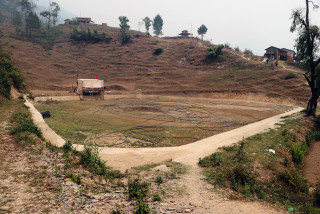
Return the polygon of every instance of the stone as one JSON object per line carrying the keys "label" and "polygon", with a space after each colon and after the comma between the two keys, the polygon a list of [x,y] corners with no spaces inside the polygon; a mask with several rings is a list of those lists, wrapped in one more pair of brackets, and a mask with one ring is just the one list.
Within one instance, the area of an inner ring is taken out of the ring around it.
{"label": "stone", "polygon": [[175,208],[167,208],[167,211],[175,211]]}
{"label": "stone", "polygon": [[190,209],[185,209],[185,213],[191,213],[193,211]]}

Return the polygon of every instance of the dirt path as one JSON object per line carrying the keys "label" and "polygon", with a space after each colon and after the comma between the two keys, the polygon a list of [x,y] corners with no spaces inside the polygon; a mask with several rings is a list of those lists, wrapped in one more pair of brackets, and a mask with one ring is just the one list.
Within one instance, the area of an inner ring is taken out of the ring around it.
{"label": "dirt path", "polygon": [[[186,145],[175,147],[147,148],[101,148],[100,154],[103,160],[107,161],[108,165],[123,171],[132,167],[139,166],[151,163],[159,163],[170,159],[187,165],[196,166],[199,158],[209,155],[214,152],[220,147],[241,141],[244,138],[263,132],[267,131],[276,127],[276,124],[281,123],[284,117],[298,112],[302,110],[302,108],[292,107],[292,110],[285,113],[268,118],[242,127],[226,132]],[[27,99],[26,105],[30,107],[33,119],[43,132],[45,139],[55,145],[62,146],[66,141],[58,135],[46,124],[41,115]],[[79,150],[83,150],[83,146],[79,145],[75,145]]]}
{"label": "dirt path", "polygon": [[279,213],[288,213],[278,208],[274,207],[269,204],[258,201],[254,202],[237,200],[230,200],[222,194],[215,193],[212,185],[208,184],[203,178],[205,177],[201,175],[201,169],[195,167],[186,175],[185,175],[176,181],[180,187],[186,187],[186,194],[180,196],[171,200],[177,201],[181,201],[188,202],[183,206],[191,205],[192,209],[194,213],[211,213],[220,214],[231,213],[235,214],[246,213],[258,213],[262,214]]}
{"label": "dirt path", "polygon": [[305,163],[303,171],[303,173],[309,182],[316,184],[320,182],[320,162],[319,158],[320,154],[320,141],[315,141],[317,142],[313,142],[309,151],[303,162]]}

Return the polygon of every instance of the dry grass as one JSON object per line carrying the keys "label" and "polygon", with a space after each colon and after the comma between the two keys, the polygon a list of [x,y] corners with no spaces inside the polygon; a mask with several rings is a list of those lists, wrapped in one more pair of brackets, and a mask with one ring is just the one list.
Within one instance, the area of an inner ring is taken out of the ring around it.
{"label": "dry grass", "polygon": [[176,146],[187,144],[232,129],[263,119],[287,110],[287,106],[281,105],[265,104],[249,102],[212,100],[206,99],[190,99],[167,97],[156,97],[148,96],[138,99],[134,98],[112,99],[104,101],[81,102],[77,101],[71,102],[63,102],[49,105],[43,104],[36,105],[39,111],[51,111],[52,117],[45,121],[56,131],[66,139],[77,143],[92,142],[100,146],[123,147],[153,147]]}

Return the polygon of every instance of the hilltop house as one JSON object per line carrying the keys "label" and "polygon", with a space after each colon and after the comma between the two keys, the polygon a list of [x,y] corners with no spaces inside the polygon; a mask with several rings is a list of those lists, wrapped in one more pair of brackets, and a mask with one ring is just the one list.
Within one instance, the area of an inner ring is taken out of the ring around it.
{"label": "hilltop house", "polygon": [[278,53],[278,55],[280,60],[285,61],[293,61],[293,59],[295,56],[295,51],[288,49],[284,48],[280,48],[282,49],[272,46],[271,46],[266,49],[265,48],[266,52],[264,55],[264,56],[269,58],[271,57],[275,58]]}
{"label": "hilltop house", "polygon": [[90,19],[92,18],[80,17],[76,17],[77,21],[80,23],[84,23],[89,24],[94,22]]}
{"label": "hilltop house", "polygon": [[179,36],[181,36],[183,38],[189,38],[190,34],[190,32],[189,34],[187,30],[183,30],[182,33],[179,34]]}

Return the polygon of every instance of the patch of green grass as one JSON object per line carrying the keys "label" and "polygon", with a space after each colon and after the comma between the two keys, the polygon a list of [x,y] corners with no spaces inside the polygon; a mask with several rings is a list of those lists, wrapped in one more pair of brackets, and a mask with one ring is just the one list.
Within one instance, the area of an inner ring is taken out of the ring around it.
{"label": "patch of green grass", "polygon": [[296,78],[299,76],[295,73],[290,72],[285,78],[286,80]]}
{"label": "patch of green grass", "polygon": [[41,138],[42,138],[42,133],[40,129],[36,126],[34,124],[31,118],[31,116],[29,112],[15,112],[11,117],[11,122],[13,125],[10,129],[10,134],[12,135],[16,135],[20,133],[27,132],[34,134]]}
{"label": "patch of green grass", "polygon": [[147,171],[151,169],[161,165],[163,163],[155,163],[153,164],[148,164],[136,167],[132,167],[132,169],[133,169],[138,173],[139,173],[143,171]]}
{"label": "patch of green grass", "polygon": [[[236,192],[240,193],[241,197],[256,199],[262,199],[269,202],[279,204],[286,207],[292,207],[296,210],[313,213],[317,208],[312,204],[316,204],[317,198],[316,192],[310,193],[308,182],[305,180],[300,172],[300,165],[307,151],[308,145],[301,136],[307,135],[311,138],[309,140],[311,143],[314,131],[304,133],[302,130],[307,130],[302,127],[306,123],[296,119],[294,120],[288,120],[279,128],[266,133],[253,136],[246,139],[241,144],[220,148],[219,152],[207,157],[200,159],[199,165],[205,168],[204,173],[208,182],[220,188],[229,188]],[[271,174],[271,178],[261,178],[260,173]],[[275,150],[275,154],[268,151],[270,149]],[[292,161],[289,158],[291,155]]]}

